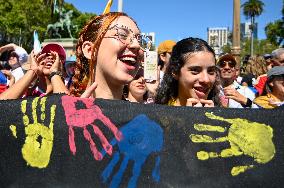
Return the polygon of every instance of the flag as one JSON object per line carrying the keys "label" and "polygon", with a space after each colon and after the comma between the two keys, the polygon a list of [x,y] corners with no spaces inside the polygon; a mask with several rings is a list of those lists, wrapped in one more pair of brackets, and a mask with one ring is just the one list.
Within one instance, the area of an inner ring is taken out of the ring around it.
{"label": "flag", "polygon": [[34,53],[37,54],[41,52],[41,45],[39,40],[37,31],[35,29],[33,35],[34,43],[34,47],[33,45],[34,49]]}
{"label": "flag", "polygon": [[110,12],[110,9],[112,5],[113,0],[109,0],[104,10],[103,14],[105,14]]}

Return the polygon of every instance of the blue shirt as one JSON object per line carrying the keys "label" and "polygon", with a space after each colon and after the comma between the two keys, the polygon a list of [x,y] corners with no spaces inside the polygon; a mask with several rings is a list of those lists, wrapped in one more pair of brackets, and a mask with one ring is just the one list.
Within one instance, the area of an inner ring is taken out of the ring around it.
{"label": "blue shirt", "polygon": [[0,71],[0,84],[2,84],[6,85],[7,83],[7,79],[5,75]]}

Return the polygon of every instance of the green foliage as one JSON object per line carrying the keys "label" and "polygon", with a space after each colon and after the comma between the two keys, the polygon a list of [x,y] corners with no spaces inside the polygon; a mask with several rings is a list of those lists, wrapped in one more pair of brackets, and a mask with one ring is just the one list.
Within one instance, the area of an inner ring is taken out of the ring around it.
{"label": "green foliage", "polygon": [[[277,45],[271,44],[269,40],[265,39],[263,40],[254,40],[254,51],[256,55],[262,55],[270,53],[277,48]],[[250,54],[250,48],[251,40],[247,39],[245,39],[241,44],[241,57],[245,57],[246,55]]]}
{"label": "green foliage", "polygon": [[283,0],[282,11],[282,19],[277,20],[273,22],[268,23],[265,28],[265,32],[268,40],[273,44],[278,46],[282,44],[283,46],[284,38],[284,19],[283,21],[284,13],[284,0]]}
{"label": "green foliage", "polygon": [[[254,40],[254,44],[255,48],[254,47],[255,53],[256,55],[260,55],[269,54],[279,46],[272,44],[269,40],[265,39],[263,40]],[[250,39],[246,39],[241,42],[241,54],[240,52],[241,59],[250,54],[250,49],[251,41]],[[230,44],[226,45],[225,44],[222,48],[223,53],[231,53],[231,51],[232,45]]]}
{"label": "green foliage", "polygon": [[156,49],[156,48],[155,44],[152,44],[149,50],[150,51],[155,51]]}
{"label": "green foliage", "polygon": [[[22,45],[27,51],[31,51],[33,47],[33,31],[38,30],[40,42],[44,40],[46,36],[45,35],[48,24],[55,23],[58,19],[58,15],[51,16],[51,11],[50,4],[46,4],[46,0],[0,0],[0,44],[1,46],[8,43],[13,43]],[[72,33],[73,37],[77,38],[80,31],[88,20],[96,14],[82,13],[75,8],[72,4],[64,3],[63,6],[66,10],[73,10],[73,17],[71,18],[72,24],[77,25],[77,29],[73,27]],[[68,37],[67,33],[62,33],[62,37]],[[51,3],[52,1],[48,1]]]}
{"label": "green foliage", "polygon": [[[45,0],[41,0],[48,9],[50,9],[50,14],[52,18],[53,18],[55,11],[56,8],[61,8],[63,6],[64,2],[64,0]],[[54,4],[55,2],[56,1],[56,5]]]}
{"label": "green foliage", "polygon": [[20,0],[22,1],[14,0],[5,0],[5,2],[0,4],[0,40],[1,38],[0,45],[10,42],[17,43],[17,44],[21,43],[25,48],[30,48],[32,41],[32,36],[33,30],[38,30],[39,34],[45,31],[44,27],[49,21],[49,12],[43,5],[41,1],[35,0]]}
{"label": "green foliage", "polygon": [[272,23],[270,22],[265,28],[265,32],[268,40],[275,45],[281,45],[282,41],[283,43],[284,35],[284,27],[283,22],[282,20],[278,20]]}
{"label": "green foliage", "polygon": [[80,14],[79,16],[74,18],[73,21],[74,25],[77,25],[78,26],[78,30],[74,32],[74,36],[76,39],[79,35],[79,33],[84,26],[85,25],[86,25],[88,21],[92,18],[96,16],[95,14],[89,13],[83,13],[85,14]]}
{"label": "green foliage", "polygon": [[[61,11],[63,11],[67,12],[71,10],[73,11],[71,19],[72,24],[71,28],[71,32],[73,37],[76,38],[78,37],[79,33],[84,26],[90,19],[92,17],[96,16],[96,14],[88,13],[82,13],[73,6],[73,4],[66,3],[65,2],[61,8]],[[65,25],[62,31],[60,28],[59,32],[62,38],[68,38],[70,37],[66,26]],[[51,23],[53,24],[59,21],[59,13],[55,13],[53,16],[53,19]],[[44,37],[51,38],[55,36],[53,36],[48,35]]]}
{"label": "green foliage", "polygon": [[243,14],[248,17],[246,18],[256,17],[262,14],[263,10],[264,4],[262,1],[258,0],[249,0],[242,5],[243,9]]}
{"label": "green foliage", "polygon": [[223,53],[231,53],[231,44],[226,44],[228,45],[224,45],[221,50],[222,50]]}
{"label": "green foliage", "polygon": [[[253,34],[255,23],[255,17],[256,17],[262,14],[263,10],[264,4],[261,0],[249,0],[242,5],[243,9],[243,13],[246,17],[251,19],[251,24],[250,28],[251,32],[251,44],[254,44],[254,39]],[[250,53],[251,57],[253,54],[254,50],[253,46],[251,46]]]}

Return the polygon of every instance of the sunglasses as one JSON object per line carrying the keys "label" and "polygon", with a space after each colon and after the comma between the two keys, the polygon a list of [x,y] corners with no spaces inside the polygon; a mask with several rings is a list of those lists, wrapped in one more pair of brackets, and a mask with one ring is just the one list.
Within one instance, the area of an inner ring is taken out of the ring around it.
{"label": "sunglasses", "polygon": [[223,68],[228,65],[230,68],[235,68],[236,63],[232,61],[222,61],[219,63],[219,67],[222,68]]}

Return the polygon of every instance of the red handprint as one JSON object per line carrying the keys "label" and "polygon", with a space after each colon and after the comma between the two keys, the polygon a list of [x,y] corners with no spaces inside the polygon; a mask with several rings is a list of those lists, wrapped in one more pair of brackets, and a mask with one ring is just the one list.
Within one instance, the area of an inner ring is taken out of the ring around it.
{"label": "red handprint", "polygon": [[[76,150],[76,145],[74,139],[75,135],[74,134],[74,127],[78,127],[83,128],[83,132],[85,139],[89,141],[91,152],[92,150],[93,155],[96,160],[102,160],[103,156],[98,150],[87,128],[88,125],[92,125],[95,135],[97,135],[100,140],[105,151],[110,155],[112,155],[112,147],[102,132],[94,123],[95,120],[99,120],[105,124],[111,131],[114,135],[116,139],[120,141],[122,137],[121,133],[113,123],[103,114],[101,110],[98,106],[94,104],[94,99],[72,97],[67,95],[62,97],[62,103],[65,113],[66,118],[66,122],[69,127],[69,146],[71,151],[75,156]],[[87,109],[76,109],[76,102],[80,101],[84,103]]]}

